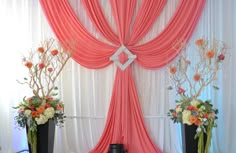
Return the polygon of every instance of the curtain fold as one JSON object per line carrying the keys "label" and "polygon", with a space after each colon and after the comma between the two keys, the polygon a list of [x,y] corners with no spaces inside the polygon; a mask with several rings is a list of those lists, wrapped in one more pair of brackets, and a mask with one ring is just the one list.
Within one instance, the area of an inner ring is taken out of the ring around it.
{"label": "curtain fold", "polygon": [[120,1],[114,0],[110,0],[110,2],[114,19],[115,19],[116,27],[117,29],[120,42],[120,44],[122,44],[126,45],[126,42],[129,34],[129,30],[132,19],[133,14],[134,12],[136,1],[137,0],[128,0],[130,1],[122,0],[118,0]]}
{"label": "curtain fold", "polygon": [[135,61],[137,64],[145,68],[150,69],[155,69],[161,67],[165,65],[175,58],[180,50],[176,50],[173,48],[174,44],[180,41],[184,41],[188,42],[189,39],[193,32],[194,28],[195,28],[200,17],[202,11],[204,7],[205,1],[189,1],[181,0],[177,9],[175,13],[172,18],[166,26],[164,30],[155,38],[147,43],[136,46],[130,46],[129,48],[133,53],[137,55],[137,59]]}
{"label": "curtain fold", "polygon": [[[138,42],[149,30],[160,13],[165,4],[166,0],[158,1],[152,1],[153,3],[142,3],[141,12],[137,17],[134,26],[136,30],[131,33],[135,36],[140,36],[128,42],[132,20],[136,4],[136,0],[110,0],[110,3],[115,21],[119,40],[119,44],[117,47],[117,37],[106,22],[97,1],[83,2],[93,23],[99,32],[110,41],[111,45],[98,40],[89,33],[76,16],[69,4],[69,2],[65,0],[60,1],[40,0],[42,7],[49,22],[58,39],[73,52],[73,59],[82,65],[88,68],[101,68],[111,64],[109,58],[121,45],[125,45],[131,52],[137,56],[136,62],[142,66],[150,69],[157,68],[166,64],[175,58],[180,50],[173,50],[172,47],[175,42],[179,40],[184,40],[188,41],[196,25],[205,4],[205,0],[191,2],[187,0],[180,1],[179,7],[170,22],[161,34],[157,36],[154,40],[148,42],[142,45],[135,46]],[[139,101],[130,66],[123,71],[117,69],[112,96],[105,129],[98,143],[90,153],[96,153],[107,152],[110,143],[124,143],[127,150],[131,153],[143,152],[146,153],[161,153],[162,151],[155,146],[148,133],[144,122],[141,109],[139,105]],[[123,62],[127,61],[127,57],[122,53],[119,59]],[[101,27],[103,25],[109,29],[107,31]],[[154,2],[158,7],[152,7]],[[150,20],[143,22],[144,18]],[[97,15],[93,14],[97,11]],[[145,16],[141,15],[145,12]],[[134,44],[130,45],[127,42]],[[140,33],[143,28],[144,31]]]}
{"label": "curtain fold", "polygon": [[88,14],[92,21],[94,25],[103,35],[107,40],[111,42],[117,46],[119,46],[119,40],[118,36],[114,33],[112,29],[108,23],[102,11],[102,9],[99,2],[97,0],[93,1],[90,1],[84,0],[82,1],[86,9]]}
{"label": "curtain fold", "polygon": [[143,36],[147,33],[154,23],[156,19],[160,14],[164,7],[167,1],[165,0],[158,0],[160,1],[152,0],[148,0],[150,1],[145,0],[143,1],[142,2],[141,7],[138,12],[137,17],[138,17],[135,21],[134,25],[131,31],[130,38],[128,44],[128,45],[132,46],[136,44],[139,40],[143,38]]}
{"label": "curtain fold", "polygon": [[[68,1],[66,0],[62,0],[60,1],[54,1],[56,2],[48,1],[41,1],[42,7],[48,19],[53,19],[49,21],[49,22],[56,36],[60,42],[73,52],[73,59],[83,66],[94,69],[102,68],[112,63],[109,58],[114,52],[116,48],[103,42],[98,40],[89,33],[86,29],[79,21],[73,11]],[[52,14],[51,10],[57,11]],[[81,52],[77,52],[78,49]]]}
{"label": "curtain fold", "polygon": [[[60,41],[69,43],[70,41],[69,47],[73,52],[73,59],[80,64],[86,67],[95,69],[102,68],[112,63],[109,58],[118,48],[116,35],[112,34],[114,40],[111,45],[102,42],[93,37],[80,22],[73,11],[68,1],[51,2],[46,0],[40,0],[41,4],[47,18],[55,34]],[[181,0],[175,14],[173,16],[169,23],[161,33],[155,38],[147,43],[136,46],[128,44],[135,44],[147,33],[143,32],[134,42],[129,42],[126,47],[132,51],[137,56],[136,63],[145,68],[152,69],[159,68],[175,58],[179,51],[172,48],[175,43],[182,40],[188,41],[198,21],[205,4],[205,0],[201,1],[195,1]],[[120,39],[120,44],[125,43],[124,36],[128,35],[134,7],[135,1],[126,1],[130,3],[123,5],[127,3],[121,1],[111,0],[111,5],[117,28]],[[147,22],[141,24],[149,30],[156,17],[148,17],[154,14],[158,15],[161,10],[164,6],[166,0],[164,0],[159,3],[161,4],[157,12],[155,8],[147,17],[151,19]],[[99,32],[108,35],[112,31],[102,15],[99,16],[103,19],[99,21],[101,25],[106,25],[110,30],[106,33],[102,28],[98,28]],[[137,21],[134,27],[139,27],[143,17],[141,15],[137,17]],[[97,6],[97,10],[100,9],[96,1],[89,1],[94,7]],[[149,3],[144,7],[143,11],[148,10],[152,3]],[[127,13],[123,19],[121,15],[127,9]],[[89,12],[90,16],[95,12]],[[131,33],[134,35],[139,35],[134,32]],[[120,10],[114,6],[119,6]],[[87,11],[92,11],[90,7]],[[95,18],[91,18],[94,23]],[[144,25],[150,25],[148,28]],[[120,11],[119,15],[117,11]],[[53,11],[57,10],[56,13]],[[120,8],[125,8],[124,10]]]}
{"label": "curtain fold", "polygon": [[114,87],[113,90],[106,125],[103,133],[98,143],[94,149],[89,152],[91,153],[96,152],[98,153],[103,152],[107,152],[109,144],[116,143],[120,143],[124,144],[127,150],[132,153],[144,152],[157,153],[163,152],[155,146],[147,132],[139,103],[138,97],[130,66],[127,69],[123,71],[119,69],[117,69]]}

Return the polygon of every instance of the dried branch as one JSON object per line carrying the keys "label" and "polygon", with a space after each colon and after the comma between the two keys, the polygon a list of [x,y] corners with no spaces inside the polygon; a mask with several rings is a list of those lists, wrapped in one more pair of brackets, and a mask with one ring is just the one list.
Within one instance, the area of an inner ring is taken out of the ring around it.
{"label": "dried branch", "polygon": [[[222,42],[214,40],[211,47],[209,42],[210,41],[208,41],[204,39],[199,39],[195,41],[195,43],[198,47],[198,57],[193,59],[195,60],[193,61],[188,60],[189,57],[187,55],[186,46],[184,46],[185,42],[178,42],[179,44],[172,45],[174,50],[179,51],[179,47],[181,46],[183,51],[179,55],[179,59],[175,63],[170,65],[169,68],[170,77],[174,83],[174,85],[176,89],[180,95],[185,93],[185,91],[184,87],[188,88],[188,93],[190,97],[196,98],[200,95],[204,88],[217,79],[217,75],[223,60],[224,60],[226,52],[226,45]],[[181,90],[178,89],[183,89]]]}
{"label": "dried branch", "polygon": [[38,97],[43,98],[49,97],[52,93],[52,92],[55,87],[55,82],[67,62],[70,58],[71,56],[71,52],[67,50],[63,50],[57,43],[54,39],[50,39],[41,43],[41,45],[37,50],[33,50],[29,53],[28,57],[24,57],[23,60],[23,64],[27,67],[29,71],[28,72],[29,77],[22,81],[17,80],[18,83],[23,84],[27,84],[32,90],[34,95]]}

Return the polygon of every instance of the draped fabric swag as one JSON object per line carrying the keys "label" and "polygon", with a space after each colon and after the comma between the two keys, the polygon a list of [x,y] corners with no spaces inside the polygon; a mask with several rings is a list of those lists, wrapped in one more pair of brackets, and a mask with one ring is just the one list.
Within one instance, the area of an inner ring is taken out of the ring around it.
{"label": "draped fabric swag", "polygon": [[[114,32],[105,17],[98,0],[89,1],[87,0],[81,0],[92,22],[96,28],[108,42],[104,42],[97,39],[87,31],[75,14],[68,1],[68,0],[53,1],[49,0],[40,0],[41,5],[50,25],[59,41],[69,48],[73,53],[73,59],[81,65],[91,69],[99,69],[107,66],[113,63],[110,58],[122,44],[133,54],[138,57],[133,62],[147,69],[154,69],[159,68],[165,65],[175,58],[180,50],[175,50],[171,47],[178,41],[183,40],[188,41],[196,26],[205,4],[205,0],[198,1],[180,0],[175,13],[163,31],[151,41],[139,44],[141,40],[148,32],[166,4],[166,0],[143,0],[136,17],[133,17],[134,11],[137,4],[137,0],[109,0],[111,6],[117,32]],[[97,145],[89,152],[96,153],[107,152],[109,144],[114,143],[121,143],[125,144],[125,148],[131,153],[161,153],[162,151],[154,145],[146,129],[143,118],[135,85],[130,65],[123,71],[117,68],[111,100],[105,128],[101,137]],[[122,52],[119,57],[122,64],[127,60],[127,56]]]}

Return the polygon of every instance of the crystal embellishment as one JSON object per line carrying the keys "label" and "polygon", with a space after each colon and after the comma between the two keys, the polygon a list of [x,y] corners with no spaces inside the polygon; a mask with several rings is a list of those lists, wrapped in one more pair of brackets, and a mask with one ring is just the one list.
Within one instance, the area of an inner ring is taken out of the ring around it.
{"label": "crystal embellishment", "polygon": [[[118,50],[110,57],[110,61],[111,59],[122,71],[124,70],[135,60],[136,56],[137,55],[132,54],[123,44],[122,46],[120,46]],[[128,59],[123,65],[119,60],[119,56],[122,52],[126,53],[127,57],[128,55]]]}

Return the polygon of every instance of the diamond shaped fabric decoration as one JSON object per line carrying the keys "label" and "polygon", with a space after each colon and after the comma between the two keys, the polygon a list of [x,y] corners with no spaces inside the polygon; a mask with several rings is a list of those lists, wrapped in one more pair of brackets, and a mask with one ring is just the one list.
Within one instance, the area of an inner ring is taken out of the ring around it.
{"label": "diamond shaped fabric decoration", "polygon": [[[136,56],[137,55],[133,55],[123,44],[110,58],[110,60],[112,60],[122,71],[124,70],[135,60]],[[119,56],[122,52],[126,53],[127,57],[128,55],[128,59],[123,65],[119,60]]]}

